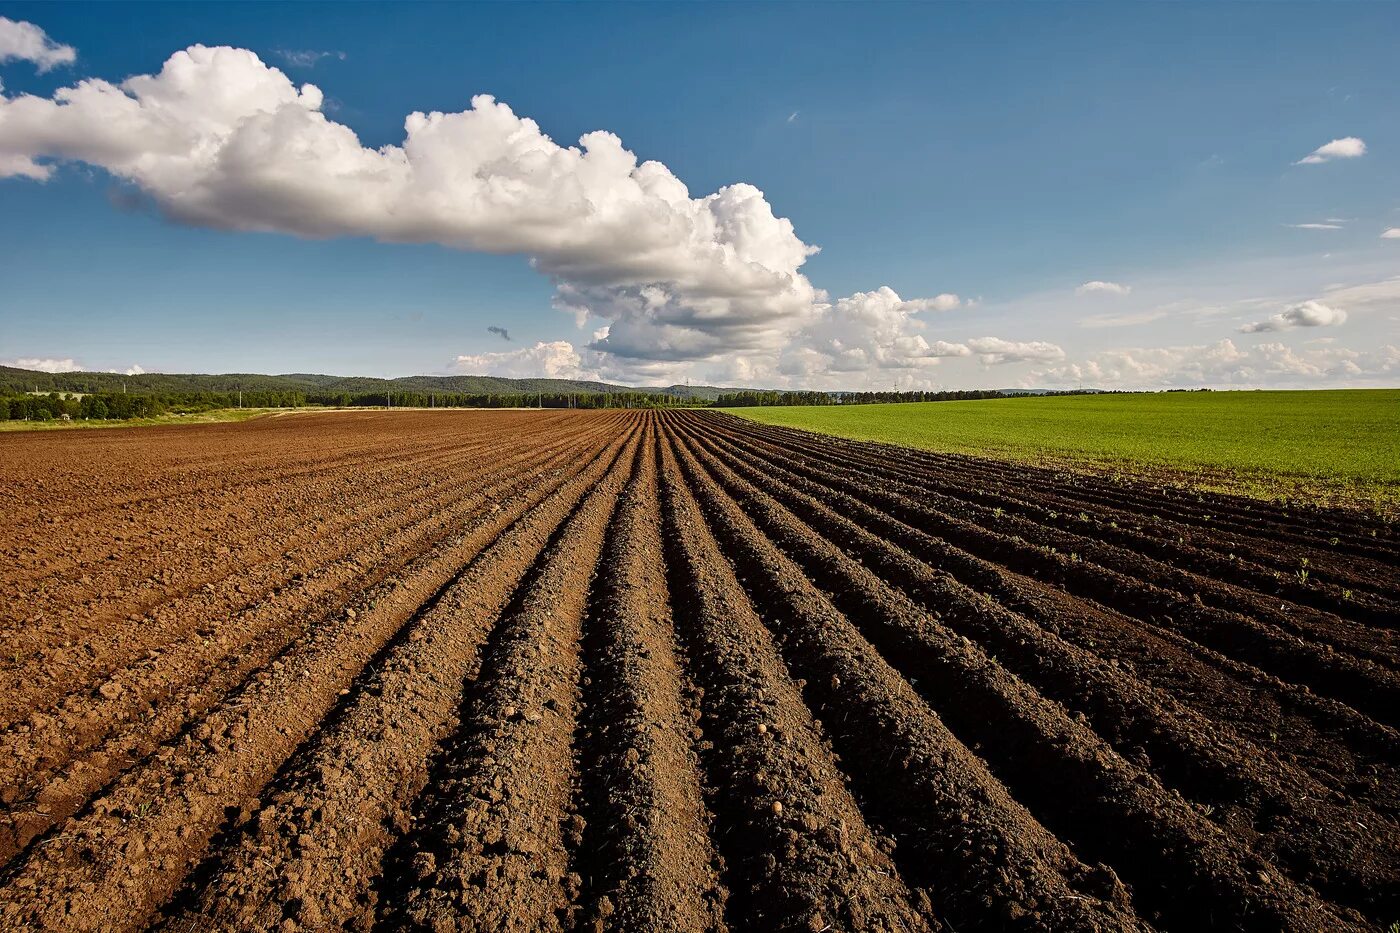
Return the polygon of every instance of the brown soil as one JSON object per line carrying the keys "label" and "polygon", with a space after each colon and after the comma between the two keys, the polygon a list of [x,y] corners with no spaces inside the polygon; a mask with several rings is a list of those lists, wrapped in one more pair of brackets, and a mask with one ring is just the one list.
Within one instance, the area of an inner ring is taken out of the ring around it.
{"label": "brown soil", "polygon": [[773,429],[712,412],[359,412],[213,426],[0,436],[0,764],[0,928],[7,930],[754,930],[1379,930],[1400,918],[1400,536],[1373,517],[1236,499]]}

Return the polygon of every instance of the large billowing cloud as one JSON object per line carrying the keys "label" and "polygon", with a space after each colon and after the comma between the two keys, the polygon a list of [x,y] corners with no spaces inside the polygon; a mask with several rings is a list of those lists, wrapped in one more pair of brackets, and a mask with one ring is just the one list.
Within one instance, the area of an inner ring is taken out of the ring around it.
{"label": "large billowing cloud", "polygon": [[[312,84],[297,85],[248,50],[198,45],[172,55],[158,74],[133,76],[118,84],[90,78],[47,97],[0,95],[0,175],[48,179],[58,160],[86,161],[132,184],[177,222],[235,230],[277,232],[307,237],[366,236],[390,242],[429,242],[466,250],[522,254],[556,285],[555,305],[583,326],[591,319],[607,324],[579,358],[582,366],[621,378],[647,379],[697,361],[730,367],[741,356],[751,373],[776,372],[783,353],[800,347],[841,368],[863,357],[872,365],[927,365],[942,357],[977,352],[986,362],[1009,358],[1004,351],[978,351],[925,339],[912,316],[958,306],[956,295],[904,301],[887,288],[832,301],[799,270],[816,248],[802,241],[755,186],[738,182],[698,198],[661,162],[641,161],[605,130],[585,134],[574,147],[558,146],[538,125],[487,95],[476,96],[465,112],[409,114],[402,144],[367,149],[352,130],[321,113],[322,92]],[[463,359],[515,370],[517,357],[485,354]]]}
{"label": "large billowing cloud", "polygon": [[57,66],[72,63],[76,60],[76,52],[71,46],[54,43],[42,29],[31,23],[11,20],[0,15],[0,64],[13,60],[22,60],[32,62],[40,72],[46,72]]}

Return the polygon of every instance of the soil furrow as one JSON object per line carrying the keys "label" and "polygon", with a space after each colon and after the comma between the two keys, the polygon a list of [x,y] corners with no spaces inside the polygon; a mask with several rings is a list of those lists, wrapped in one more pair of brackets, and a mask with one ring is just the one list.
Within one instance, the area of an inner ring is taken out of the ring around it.
{"label": "soil furrow", "polygon": [[519,603],[501,621],[486,650],[480,679],[458,736],[452,741],[417,812],[422,824],[415,831],[407,887],[386,904],[386,923],[392,927],[435,931],[442,929],[543,930],[571,928],[582,880],[570,870],[570,853],[583,829],[579,815],[571,812],[573,739],[579,703],[578,688],[582,668],[579,643],[589,587],[620,492],[635,467],[639,446],[635,438],[614,467],[596,484],[555,541],[550,542]]}
{"label": "soil furrow", "polygon": [[584,707],[578,738],[579,811],[586,821],[574,868],[583,878],[584,919],[601,929],[722,931],[725,894],[718,877],[719,860],[713,845],[693,737],[699,726],[698,707],[678,654],[663,563],[653,419],[637,470],[624,494],[610,528],[584,628]]}

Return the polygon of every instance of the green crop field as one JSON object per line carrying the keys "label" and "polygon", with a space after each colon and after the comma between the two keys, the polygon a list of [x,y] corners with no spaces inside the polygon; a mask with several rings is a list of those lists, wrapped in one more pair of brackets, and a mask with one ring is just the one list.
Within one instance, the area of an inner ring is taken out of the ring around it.
{"label": "green crop field", "polygon": [[1369,390],[1157,393],[1013,398],[987,400],[815,407],[730,408],[731,412],[757,421],[858,439],[899,444],[933,450],[1026,460],[1038,463],[1139,474],[1207,489],[1268,497],[1299,498],[1314,502],[1359,505],[1393,513],[1400,504],[1400,389]]}

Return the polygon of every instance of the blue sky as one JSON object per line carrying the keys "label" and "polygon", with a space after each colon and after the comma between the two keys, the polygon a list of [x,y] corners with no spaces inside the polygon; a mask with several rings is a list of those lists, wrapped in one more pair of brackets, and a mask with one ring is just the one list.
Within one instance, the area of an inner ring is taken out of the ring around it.
{"label": "blue sky", "polygon": [[[295,84],[316,84],[326,119],[352,129],[366,149],[404,144],[407,113],[469,110],[474,95],[491,94],[564,148],[594,129],[614,133],[638,159],[662,162],[696,200],[740,181],[756,187],[800,243],[821,247],[803,262],[739,256],[804,285],[705,312],[710,292],[689,287],[691,255],[644,274],[618,272],[627,256],[597,257],[602,234],[588,228],[590,267],[519,236],[518,223],[442,236],[413,232],[414,242],[386,242],[384,218],[333,223],[328,239],[250,209],[258,191],[220,188],[196,213],[179,206],[176,182],[91,153],[90,139],[48,140],[43,112],[9,124],[0,109],[0,160],[9,136],[49,177],[0,177],[0,360],[71,360],[84,367],[176,371],[310,371],[392,375],[426,372],[586,375],[639,383],[675,379],[832,387],[1064,385],[1368,385],[1400,382],[1400,237],[1381,237],[1400,224],[1400,90],[1393,55],[1400,42],[1400,8],[1387,4],[777,4],[85,5],[0,3],[0,17],[32,25],[76,52],[73,62],[0,61],[5,99],[44,98],[83,79],[156,74],[171,54],[196,44],[248,49]],[[1362,139],[1365,154],[1295,165],[1325,143]],[[651,275],[669,295],[665,310],[638,309]],[[567,314],[556,308],[559,281],[588,286]],[[360,197],[346,180],[332,200]]]}

